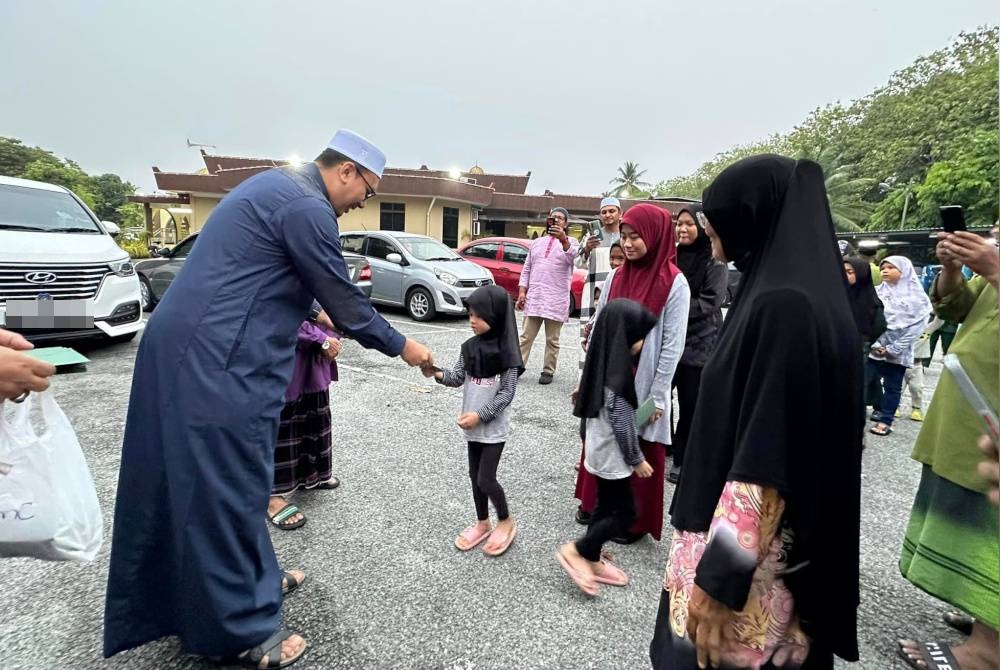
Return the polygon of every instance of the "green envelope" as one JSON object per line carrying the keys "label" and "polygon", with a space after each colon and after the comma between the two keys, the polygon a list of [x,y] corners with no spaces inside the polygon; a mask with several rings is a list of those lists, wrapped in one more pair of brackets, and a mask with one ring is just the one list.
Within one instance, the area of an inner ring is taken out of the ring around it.
{"label": "green envelope", "polygon": [[656,406],[653,397],[650,397],[637,408],[635,418],[635,422],[637,430],[641,430],[650,420],[656,410]]}
{"label": "green envelope", "polygon": [[47,347],[43,348],[37,348],[23,352],[32,357],[54,365],[58,369],[73,366],[81,366],[88,363],[89,359],[85,357],[73,349],[66,347]]}

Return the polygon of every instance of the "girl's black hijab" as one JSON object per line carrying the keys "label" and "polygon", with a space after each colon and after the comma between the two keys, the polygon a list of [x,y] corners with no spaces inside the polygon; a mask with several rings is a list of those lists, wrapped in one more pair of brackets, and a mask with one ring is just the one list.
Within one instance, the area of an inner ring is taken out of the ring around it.
{"label": "girl's black hijab", "polygon": [[[694,219],[697,229],[697,238],[689,245],[677,244],[677,264],[687,280],[690,287],[692,296],[698,296],[705,282],[708,268],[713,261],[712,255],[711,242],[698,220],[698,213],[702,212],[701,204],[691,203],[681,209],[677,217],[686,212]],[[675,229],[677,224],[675,219]]]}
{"label": "girl's black hijab", "polygon": [[579,387],[579,392],[573,415],[584,419],[597,417],[605,401],[605,388],[609,389],[621,396],[634,407],[638,406],[634,382],[635,357],[631,354],[631,347],[646,336],[655,325],[658,318],[640,303],[622,298],[612,300],[600,311],[590,339]]}
{"label": "girl's black hijab", "polygon": [[[860,487],[862,432],[862,368],[861,343],[847,296],[843,264],[836,242],[821,169],[814,162],[764,154],[742,160],[724,170],[703,193],[704,214],[720,240],[725,255],[736,262],[742,273],[740,296],[728,314],[715,353],[704,369],[689,442],[700,446],[686,457],[681,479],[671,506],[673,527],[681,531],[708,532],[726,481],[740,481],[776,489],[787,504],[781,522],[795,537],[787,557],[789,571],[782,577],[794,596],[797,615],[815,647],[857,661],[857,611],[859,599]],[[711,563],[698,566],[698,583],[734,609],[743,609],[751,576],[713,570]]]}
{"label": "girl's black hijab", "polygon": [[848,257],[843,260],[853,268],[855,275],[855,283],[847,286],[848,296],[853,314],[855,323],[862,338],[870,341],[877,311],[881,303],[874,286],[870,263],[863,259],[855,257]]}
{"label": "girl's black hijab", "polygon": [[494,285],[477,288],[467,299],[469,309],[489,324],[490,330],[482,335],[473,336],[463,344],[461,350],[466,370],[470,376],[478,378],[491,378],[510,368],[517,368],[519,375],[523,373],[524,367],[519,346],[519,339],[514,307],[509,295],[503,288]]}

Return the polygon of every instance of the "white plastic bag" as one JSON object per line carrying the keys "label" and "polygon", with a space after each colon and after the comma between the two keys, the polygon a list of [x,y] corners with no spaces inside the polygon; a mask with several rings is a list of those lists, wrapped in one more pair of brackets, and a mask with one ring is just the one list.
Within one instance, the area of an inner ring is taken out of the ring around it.
{"label": "white plastic bag", "polygon": [[[7,421],[9,403],[0,404],[0,557],[27,556],[47,560],[93,560],[100,548],[103,538],[102,518],[95,488],[84,456],[71,424],[56,402],[50,391],[29,395],[23,403],[15,405],[12,420]],[[41,435],[36,434],[31,423],[32,403],[40,403],[45,429]]]}

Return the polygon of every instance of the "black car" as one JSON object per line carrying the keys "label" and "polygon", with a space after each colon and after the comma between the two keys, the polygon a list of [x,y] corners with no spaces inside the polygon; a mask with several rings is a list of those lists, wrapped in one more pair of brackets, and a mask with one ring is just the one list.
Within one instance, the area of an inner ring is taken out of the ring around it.
{"label": "black car", "polygon": [[[153,258],[135,261],[134,265],[139,279],[143,308],[147,311],[151,311],[162,297],[176,276],[195,243],[199,234],[195,233],[182,240],[172,248],[162,248],[156,251]],[[371,268],[365,257],[349,252],[343,253],[352,281],[370,298],[372,273]]]}

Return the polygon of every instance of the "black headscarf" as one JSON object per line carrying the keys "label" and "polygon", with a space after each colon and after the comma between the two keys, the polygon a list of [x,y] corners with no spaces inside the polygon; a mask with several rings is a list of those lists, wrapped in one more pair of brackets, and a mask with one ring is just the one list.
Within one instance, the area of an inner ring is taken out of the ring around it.
{"label": "black headscarf", "polygon": [[881,302],[874,287],[870,264],[867,260],[855,257],[844,258],[844,262],[850,264],[855,274],[855,283],[847,287],[848,295],[855,322],[862,339],[866,341],[872,341],[877,312]]}
{"label": "black headscarf", "polygon": [[489,324],[490,330],[482,335],[475,336],[463,343],[461,350],[466,370],[470,376],[478,378],[491,378],[510,368],[518,368],[520,375],[525,370],[520,352],[518,333],[514,307],[509,295],[502,287],[492,285],[478,288],[467,298],[468,308]]}
{"label": "black headscarf", "polygon": [[588,345],[585,363],[579,386],[580,390],[574,410],[574,415],[581,418],[596,418],[605,401],[605,388],[610,389],[622,397],[634,407],[638,406],[634,382],[634,366],[636,361],[631,352],[631,347],[640,340],[644,339],[657,322],[657,318],[640,303],[628,299],[621,298],[611,300],[600,312]]}
{"label": "black headscarf", "polygon": [[[860,479],[862,388],[860,338],[854,328],[844,328],[853,321],[820,166],[812,162],[767,155],[743,159],[723,171],[703,194],[704,213],[720,239],[727,257],[737,259],[743,273],[740,297],[728,316],[715,352],[704,369],[689,442],[700,446],[686,457],[682,477],[671,507],[673,526],[680,531],[707,532],[726,481],[743,481],[777,489],[786,504],[783,522],[795,534],[784,579],[791,592],[804,630],[814,641],[814,646],[853,661],[858,659],[856,618],[859,598]],[[724,571],[714,575],[710,564],[698,567],[697,584],[734,609],[742,609],[750,584]]]}
{"label": "black headscarf", "polygon": [[686,212],[694,219],[698,229],[696,238],[690,245],[677,245],[677,264],[687,280],[690,287],[692,296],[699,296],[705,282],[708,268],[713,261],[711,243],[707,235],[698,221],[697,214],[702,211],[702,206],[698,204],[688,204],[678,214],[678,219],[681,213]]}

